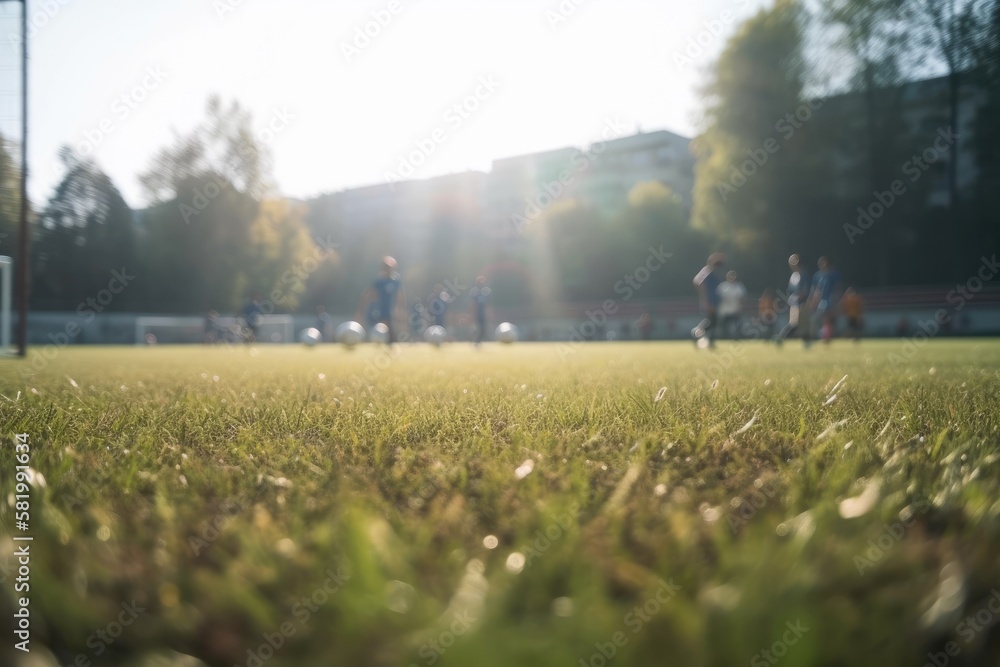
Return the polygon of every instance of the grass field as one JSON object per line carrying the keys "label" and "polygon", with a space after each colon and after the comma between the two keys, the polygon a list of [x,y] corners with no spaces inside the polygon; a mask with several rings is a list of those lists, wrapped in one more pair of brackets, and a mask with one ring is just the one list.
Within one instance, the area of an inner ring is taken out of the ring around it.
{"label": "grass field", "polygon": [[[996,340],[931,341],[900,365],[902,341],[838,343],[826,348],[721,345],[713,354],[670,343],[494,346],[347,350],[337,347],[63,349],[53,360],[0,364],[0,481],[8,501],[0,504],[0,527],[14,534],[14,433],[30,434],[32,468],[45,476],[30,491],[32,646],[37,660],[46,646],[56,658],[38,665],[189,665],[172,650],[213,666],[648,665],[925,665],[999,664],[1000,656],[1000,346]],[[0,542],[0,614],[10,620],[15,603],[13,542]],[[13,635],[5,631],[0,664],[13,664]]]}

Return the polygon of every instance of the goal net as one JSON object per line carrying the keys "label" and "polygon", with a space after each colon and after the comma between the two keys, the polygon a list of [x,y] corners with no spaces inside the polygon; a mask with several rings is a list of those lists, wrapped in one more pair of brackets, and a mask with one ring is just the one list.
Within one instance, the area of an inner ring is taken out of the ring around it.
{"label": "goal net", "polygon": [[233,317],[217,317],[211,320],[205,317],[139,317],[136,321],[135,341],[137,345],[160,344],[244,343],[253,340],[258,343],[294,343],[294,328],[293,317],[286,315],[269,315],[260,317],[255,338],[251,333],[244,319]]}

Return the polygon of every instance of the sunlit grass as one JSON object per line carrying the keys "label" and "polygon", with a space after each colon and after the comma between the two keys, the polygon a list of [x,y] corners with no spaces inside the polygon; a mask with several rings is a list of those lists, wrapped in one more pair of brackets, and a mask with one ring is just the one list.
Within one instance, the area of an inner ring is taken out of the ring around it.
{"label": "sunlit grass", "polygon": [[[267,665],[598,665],[613,650],[615,664],[755,664],[796,622],[809,629],[782,651],[781,664],[923,664],[927,654],[955,640],[967,665],[997,659],[997,636],[987,629],[967,636],[957,624],[982,608],[996,586],[1000,550],[1000,343],[973,340],[929,343],[905,367],[890,362],[899,340],[814,348],[722,345],[714,354],[678,344],[541,345],[360,348],[318,347],[65,349],[36,373],[11,360],[0,367],[0,422],[7,443],[18,431],[31,434],[33,466],[48,483],[32,492],[34,646],[51,646],[62,666],[83,653],[94,664],[124,664],[138,653],[169,648],[215,665],[244,665],[270,637],[283,639]],[[145,611],[109,645],[94,639],[133,600]],[[0,449],[0,478],[6,491],[13,478],[12,446]],[[13,507],[0,504],[0,526],[14,533]],[[5,617],[14,593],[9,574],[0,599]],[[0,546],[0,566],[12,551],[6,539]]]}

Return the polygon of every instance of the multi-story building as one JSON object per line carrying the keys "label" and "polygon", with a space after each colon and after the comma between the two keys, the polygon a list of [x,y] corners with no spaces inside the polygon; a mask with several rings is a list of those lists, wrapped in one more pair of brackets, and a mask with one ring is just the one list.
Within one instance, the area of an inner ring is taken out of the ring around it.
{"label": "multi-story building", "polygon": [[532,221],[556,202],[578,200],[612,215],[626,206],[630,190],[641,182],[656,181],[669,186],[685,204],[690,205],[694,179],[694,159],[688,147],[689,139],[667,131],[654,131],[611,140],[582,149],[570,147],[495,160],[489,174],[473,171],[421,180],[402,181],[345,190],[330,196],[334,203],[331,213],[340,217],[349,237],[373,229],[388,229],[407,246],[421,246],[427,242],[435,222],[443,217],[457,216],[466,229],[479,232],[492,241],[517,242],[524,228],[516,223],[519,218]]}
{"label": "multi-story building", "polygon": [[[694,182],[694,156],[690,149],[690,139],[665,130],[642,133],[605,142],[602,153],[594,154],[591,167],[582,173],[580,195],[589,203],[596,206],[606,213],[612,213],[626,207],[629,194],[636,185],[645,182],[659,182],[669,187],[687,207],[691,205]],[[592,155],[595,147],[590,149]]]}

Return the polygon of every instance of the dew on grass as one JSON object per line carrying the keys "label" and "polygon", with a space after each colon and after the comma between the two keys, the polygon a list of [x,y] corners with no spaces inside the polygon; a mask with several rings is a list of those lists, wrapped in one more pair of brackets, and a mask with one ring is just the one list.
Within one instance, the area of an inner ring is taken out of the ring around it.
{"label": "dew on grass", "polygon": [[174,584],[168,583],[163,583],[158,590],[158,596],[161,604],[165,607],[175,607],[179,602],[180,596],[179,589]]}
{"label": "dew on grass", "polygon": [[276,543],[275,548],[278,553],[287,558],[291,558],[295,556],[298,551],[296,543],[290,538],[285,537]]}
{"label": "dew on grass", "polygon": [[759,408],[747,423],[733,434],[734,436],[742,434],[748,432],[754,424],[759,414]]}
{"label": "dew on grass", "polygon": [[572,599],[568,597],[560,597],[553,600],[552,608],[554,615],[565,618],[573,615],[574,611],[574,604]]}
{"label": "dew on grass", "polygon": [[505,566],[508,572],[515,574],[519,574],[524,568],[526,561],[525,556],[519,552],[513,552],[508,557]]}
{"label": "dew on grass", "polygon": [[877,478],[869,480],[862,492],[857,496],[852,497],[842,500],[839,504],[839,512],[842,517],[846,519],[856,518],[867,514],[875,505],[880,493],[880,484]]}
{"label": "dew on grass", "polygon": [[739,605],[741,597],[740,593],[735,587],[725,584],[710,588],[703,592],[701,596],[703,602],[709,605],[716,607],[725,611],[734,611]]}
{"label": "dew on grass", "polygon": [[965,601],[967,587],[963,570],[957,561],[951,561],[942,568],[939,577],[939,583],[935,593],[936,599],[921,619],[923,626],[929,628],[943,625],[950,626],[955,622]]}
{"label": "dew on grass", "polygon": [[702,517],[706,522],[711,523],[718,521],[722,514],[722,510],[721,506],[712,506],[707,503],[703,503],[699,508]]}
{"label": "dew on grass", "polygon": [[820,442],[830,437],[835,434],[844,426],[848,423],[849,419],[845,419],[834,423],[817,436],[816,442]]}
{"label": "dew on grass", "polygon": [[42,489],[47,487],[47,483],[46,479],[42,473],[29,466],[25,471],[28,477],[28,481],[31,486],[37,488]]}
{"label": "dew on grass", "polygon": [[413,586],[404,582],[397,580],[393,580],[386,583],[385,587],[386,607],[391,611],[401,614],[405,614],[411,609],[413,601],[416,597],[416,591]]}
{"label": "dew on grass", "polygon": [[531,459],[526,459],[515,471],[515,477],[519,480],[524,478],[533,471],[534,465],[534,461]]}
{"label": "dew on grass", "polygon": [[483,540],[484,547],[491,550],[496,548],[498,546],[499,542],[497,537],[493,535],[487,535]]}

